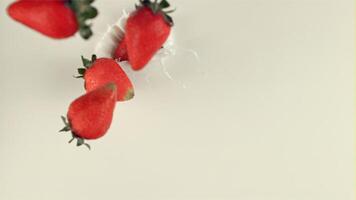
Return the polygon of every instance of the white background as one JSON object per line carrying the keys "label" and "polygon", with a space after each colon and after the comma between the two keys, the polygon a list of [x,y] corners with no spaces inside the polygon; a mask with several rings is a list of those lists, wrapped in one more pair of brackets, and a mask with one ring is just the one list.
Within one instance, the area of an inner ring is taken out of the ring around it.
{"label": "white background", "polygon": [[[11,20],[4,11],[11,0],[1,0],[0,7],[0,199],[5,200],[60,200],[65,199],[88,200],[100,199],[149,200],[348,200],[354,199],[354,64],[355,57],[354,2],[350,0],[193,0],[171,0],[172,5],[178,9],[174,15],[176,24],[174,28],[177,56],[169,58],[166,65],[174,79],[168,79],[157,62],[153,62],[144,71],[137,73],[128,72],[136,87],[136,98],[132,101],[118,104],[111,129],[105,137],[97,141],[90,141],[93,151],[67,144],[70,135],[57,133],[62,126],[59,116],[65,114],[69,103],[84,92],[82,80],[71,78],[81,64],[79,55],[89,56],[109,24],[115,23],[124,9],[132,8],[135,0],[98,0],[95,4],[101,14],[94,22],[95,35],[88,43],[77,37],[59,41],[47,38]],[[194,49],[199,55],[199,62],[183,49]]]}

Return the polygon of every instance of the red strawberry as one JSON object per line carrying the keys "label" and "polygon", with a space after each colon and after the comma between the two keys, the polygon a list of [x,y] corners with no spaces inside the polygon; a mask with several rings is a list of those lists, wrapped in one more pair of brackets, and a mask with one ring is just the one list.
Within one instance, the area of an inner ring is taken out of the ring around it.
{"label": "red strawberry", "polygon": [[77,146],[86,145],[89,149],[90,147],[88,144],[84,143],[84,139],[92,140],[97,139],[101,137],[106,133],[109,128],[111,124],[114,110],[116,103],[116,85],[113,83],[109,83],[80,97],[75,100],[70,104],[67,115],[68,121],[63,116],[62,118],[66,126],[59,132],[66,132],[71,131],[73,137],[70,142],[77,138]]}
{"label": "red strawberry", "polygon": [[170,7],[169,3],[165,0],[160,1],[160,4],[156,1],[152,2],[149,0],[140,0],[140,4],[135,12],[131,14],[127,21],[125,28],[126,33],[125,36],[125,40],[130,64],[134,70],[139,70],[143,68],[150,60],[159,49],[160,49],[167,39],[170,33],[173,23],[172,18],[167,14],[173,11],[166,11],[162,10]]}
{"label": "red strawberry", "polygon": [[89,4],[91,4],[93,0],[21,0],[13,3],[9,6],[7,10],[10,17],[19,22],[49,37],[57,39],[67,38],[75,34],[79,30],[80,34],[84,39],[88,39],[92,34],[90,26],[86,24],[86,20],[89,19],[95,18],[97,14],[97,10]]}
{"label": "red strawberry", "polygon": [[122,38],[122,39],[119,43],[114,53],[114,58],[118,59],[120,61],[127,61],[128,59],[127,48],[125,40],[125,38]]}
{"label": "red strawberry", "polygon": [[134,91],[133,86],[130,80],[120,66],[116,63],[114,59],[108,58],[100,58],[98,60],[94,54],[91,61],[82,57],[83,64],[85,68],[78,69],[80,76],[85,79],[85,87],[88,92],[92,91],[101,86],[111,82],[115,83],[117,86],[117,101],[126,101],[132,99],[134,96]]}

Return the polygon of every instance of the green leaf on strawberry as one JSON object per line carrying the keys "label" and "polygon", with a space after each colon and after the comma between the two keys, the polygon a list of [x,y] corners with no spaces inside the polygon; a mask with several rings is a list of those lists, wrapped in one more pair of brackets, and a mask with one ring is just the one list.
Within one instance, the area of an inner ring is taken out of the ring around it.
{"label": "green leaf on strawberry", "polygon": [[150,0],[139,0],[140,4],[138,5],[136,5],[136,9],[138,10],[143,7],[147,7],[151,9],[154,12],[152,13],[158,14],[156,13],[162,14],[166,22],[169,26],[173,26],[174,24],[173,20],[171,16],[168,15],[176,10],[175,9],[171,10],[164,10],[170,7],[170,5],[168,1],[166,0],[161,0],[159,3],[158,0],[154,0],[153,2]]}
{"label": "green leaf on strawberry", "polygon": [[95,18],[98,14],[98,10],[94,7],[91,4],[95,1],[93,0],[70,0],[68,3],[69,7],[74,11],[78,22],[79,28],[79,32],[82,38],[87,39],[91,37],[93,33],[91,29],[91,25],[87,23],[87,19],[88,20]]}
{"label": "green leaf on strawberry", "polygon": [[[70,139],[68,143],[70,143],[74,141],[76,138],[77,142],[77,146],[85,145],[90,151],[91,149],[91,148],[89,144],[85,143],[85,140],[82,138],[78,136],[76,136],[72,131],[71,135],[72,133],[72,138]],[[63,122],[65,125],[66,126],[59,131],[60,132],[69,132],[71,131],[71,127],[66,117],[62,116],[61,117],[61,118]]]}

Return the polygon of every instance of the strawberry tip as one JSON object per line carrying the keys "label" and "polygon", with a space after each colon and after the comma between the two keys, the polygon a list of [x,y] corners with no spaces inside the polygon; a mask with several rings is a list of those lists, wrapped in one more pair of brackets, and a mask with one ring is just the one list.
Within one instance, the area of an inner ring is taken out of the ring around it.
{"label": "strawberry tip", "polygon": [[135,95],[134,90],[133,89],[129,89],[124,97],[124,99],[125,101],[133,99],[133,98]]}

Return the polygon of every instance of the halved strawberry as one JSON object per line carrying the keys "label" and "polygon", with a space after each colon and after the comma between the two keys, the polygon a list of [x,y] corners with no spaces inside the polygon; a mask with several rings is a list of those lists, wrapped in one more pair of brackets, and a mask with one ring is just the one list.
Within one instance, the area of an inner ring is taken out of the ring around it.
{"label": "halved strawberry", "polygon": [[67,38],[75,34],[79,30],[80,34],[84,39],[88,39],[92,34],[90,27],[86,22],[89,19],[95,18],[99,12],[95,8],[90,5],[94,0],[21,0],[13,3],[9,6],[7,10],[10,17],[19,22],[51,38],[60,39]]}
{"label": "halved strawberry", "polygon": [[108,83],[112,82],[117,85],[117,101],[126,101],[132,99],[134,96],[134,91],[133,86],[130,80],[126,74],[115,60],[110,58],[98,58],[98,60],[94,54],[91,60],[86,59],[82,57],[84,68],[79,68],[77,72],[81,75],[77,78],[84,78],[85,82],[85,89],[89,92]]}
{"label": "halved strawberry", "polygon": [[103,136],[108,130],[111,124],[114,110],[116,103],[116,98],[117,92],[115,83],[109,83],[80,97],[75,100],[70,104],[67,115],[68,121],[62,115],[62,119],[66,126],[59,132],[67,132],[71,131],[72,135],[72,139],[68,142],[71,142],[75,139],[77,139],[77,146],[86,145],[90,150],[90,146],[86,144],[84,140],[92,140],[97,139]]}

